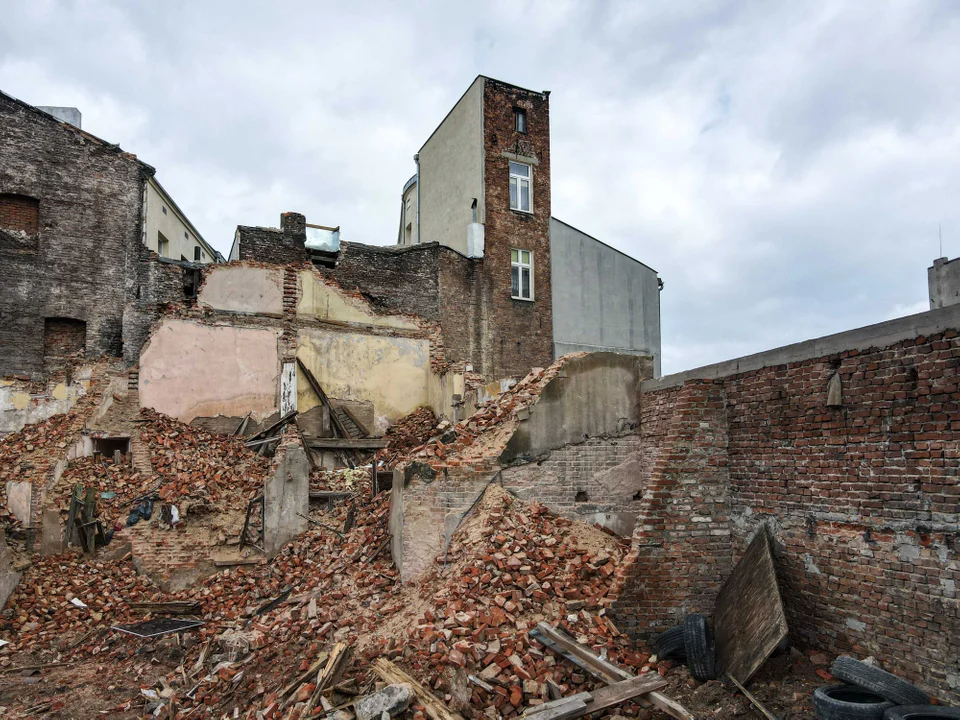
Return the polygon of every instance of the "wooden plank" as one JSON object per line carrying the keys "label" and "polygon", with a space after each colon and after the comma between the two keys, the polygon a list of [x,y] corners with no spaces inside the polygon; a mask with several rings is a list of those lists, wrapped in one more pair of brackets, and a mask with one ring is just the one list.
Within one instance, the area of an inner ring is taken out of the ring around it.
{"label": "wooden plank", "polygon": [[235,430],[232,436],[237,436],[242,435],[251,416],[251,411],[248,411],[239,424]]}
{"label": "wooden plank", "polygon": [[341,422],[324,391],[312,373],[298,357],[296,360],[298,366],[303,373],[314,392],[323,405],[329,409],[331,421],[340,438],[349,438],[349,434]]}
{"label": "wooden plank", "polygon": [[729,679],[760,712],[769,720],[780,720],[775,715],[767,710],[752,693],[751,693],[735,678],[731,675],[726,675]]}
{"label": "wooden plank", "polygon": [[173,615],[182,614],[180,615],[200,614],[202,608],[201,603],[197,602],[183,601],[174,601],[170,602],[134,602],[129,604],[131,609],[144,612],[169,614]]}
{"label": "wooden plank", "polygon": [[281,708],[286,707],[289,703],[287,699],[290,695],[302,685],[310,680],[313,675],[319,672],[327,661],[329,656],[328,652],[321,652],[315,661],[310,666],[310,667],[289,684],[278,694],[278,698],[282,701]]}
{"label": "wooden plank", "polygon": [[254,440],[264,437],[281,427],[296,417],[298,413],[297,411],[293,411],[286,416],[282,417],[276,422],[247,439],[247,443]]}
{"label": "wooden plank", "polygon": [[346,438],[308,438],[306,441],[308,446],[313,449],[322,450],[349,449],[347,450],[375,450],[383,448],[387,446],[387,440],[383,438],[358,438],[354,439]]}
{"label": "wooden plank", "polygon": [[387,684],[408,683],[432,720],[463,720],[462,716],[451,710],[441,701],[412,677],[388,660],[379,657],[372,666],[375,671]]}
{"label": "wooden plank", "polygon": [[535,716],[545,710],[548,710],[573,700],[581,700],[585,703],[594,697],[588,692],[582,692],[571,696],[563,697],[529,707],[523,714],[523,717],[530,717]]}
{"label": "wooden plank", "polygon": [[780,595],[766,527],[762,526],[719,592],[714,615],[714,633],[718,674],[727,674],[744,684],[766,660],[787,634],[787,622]]}
{"label": "wooden plank", "polygon": [[366,437],[370,435],[370,433],[363,423],[358,419],[354,413],[344,406],[340,406],[339,409],[343,411],[348,417],[357,427],[361,431],[362,436]]}
{"label": "wooden plank", "polygon": [[532,717],[538,720],[572,720],[586,714],[586,705],[583,699],[579,699],[572,697],[558,701],[556,705],[550,708],[526,717]]}
{"label": "wooden plank", "polygon": [[[610,684],[634,677],[632,674],[613,664],[603,660],[586,648],[543,621],[529,634],[550,649],[578,665],[594,676]],[[657,691],[652,691],[639,698],[638,702],[646,707],[653,706],[679,720],[696,720],[694,715],[685,709],[681,704]],[[550,631],[549,635],[544,635],[541,631],[541,626]],[[568,648],[574,648],[577,652],[573,652]]]}

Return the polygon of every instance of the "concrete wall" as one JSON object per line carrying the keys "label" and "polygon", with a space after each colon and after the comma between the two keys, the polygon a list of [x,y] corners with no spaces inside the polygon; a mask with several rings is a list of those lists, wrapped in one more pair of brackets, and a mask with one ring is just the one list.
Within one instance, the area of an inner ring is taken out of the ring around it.
{"label": "concrete wall", "polygon": [[229,415],[243,417],[249,410],[259,420],[278,410],[277,380],[280,371],[278,353],[279,330],[228,326],[205,325],[195,321],[165,318],[155,331],[141,354],[139,380],[140,405],[153,408],[187,423],[197,416]]}
{"label": "concrete wall", "polygon": [[[143,242],[148,248],[164,257],[177,260],[195,261],[195,248],[200,246],[201,256],[197,262],[204,263],[214,262],[216,258],[209,247],[201,241],[193,227],[155,179],[151,178],[146,184],[146,199],[144,208],[145,228]],[[161,254],[158,242],[160,232],[169,242],[168,250]]]}
{"label": "concrete wall", "polygon": [[198,295],[198,304],[217,310],[253,314],[280,316],[283,311],[283,270],[239,265],[225,265],[210,268],[205,274],[203,284]]}
{"label": "concrete wall", "polygon": [[293,428],[289,428],[274,460],[274,472],[266,481],[264,487],[264,550],[268,557],[276,555],[286,543],[308,528],[306,516],[309,512],[310,466],[305,450],[300,443]]}
{"label": "concrete wall", "polygon": [[575,351],[609,351],[654,356],[655,376],[660,376],[661,341],[660,332],[660,302],[657,272],[652,269],[592,237],[556,219],[550,218],[550,236],[552,276],[554,351],[556,357]]}
{"label": "concrete wall", "polygon": [[[370,334],[337,329],[309,328],[298,332],[297,357],[310,369],[329,397],[342,400],[373,403],[375,418],[373,432],[382,433],[393,422],[430,401],[427,378],[430,373],[429,342],[426,338],[417,338]],[[305,413],[319,403],[307,380],[298,369],[298,409]]]}
{"label": "concrete wall", "polygon": [[573,443],[579,443],[590,437],[619,434],[637,425],[640,413],[639,397],[643,359],[635,356],[606,353],[595,353],[567,361],[556,378],[547,384],[536,403],[519,415],[519,425],[500,457],[501,464],[531,461],[552,450]]}
{"label": "concrete wall", "polygon": [[931,310],[949,306],[960,303],[960,258],[951,261],[946,258],[938,258],[928,270],[928,285]]}
{"label": "concrete wall", "polygon": [[478,77],[419,151],[420,167],[420,237],[422,242],[437,242],[451,247],[465,254],[467,249],[467,227],[472,217],[471,204],[474,197],[478,199],[478,217],[482,223],[484,215],[482,111],[483,79]]}

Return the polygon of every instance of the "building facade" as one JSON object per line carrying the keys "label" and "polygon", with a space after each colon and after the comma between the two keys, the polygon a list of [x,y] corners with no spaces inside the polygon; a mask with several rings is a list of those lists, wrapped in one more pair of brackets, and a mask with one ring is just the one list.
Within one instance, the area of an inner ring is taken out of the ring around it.
{"label": "building facade", "polygon": [[[155,170],[129,153],[35,107],[0,93],[0,376],[17,375],[38,378],[74,362],[103,356],[137,358],[136,338],[145,337],[155,314],[151,309],[171,295],[184,298],[184,269],[179,265],[159,268],[146,243],[145,229],[154,225],[149,198],[160,198],[191,233],[192,227],[154,179]],[[209,262],[216,258],[212,250],[193,229],[192,239]]]}
{"label": "building facade", "polygon": [[549,92],[535,92],[481,76],[474,81],[416,155],[417,172],[403,187],[398,245],[404,247],[436,241],[476,261],[493,325],[506,331],[492,334],[491,355],[502,359],[502,365],[487,357],[480,365],[503,368],[547,364],[556,357],[577,350],[598,350],[652,355],[659,374],[660,344],[659,279],[655,270],[552,217],[550,155]]}

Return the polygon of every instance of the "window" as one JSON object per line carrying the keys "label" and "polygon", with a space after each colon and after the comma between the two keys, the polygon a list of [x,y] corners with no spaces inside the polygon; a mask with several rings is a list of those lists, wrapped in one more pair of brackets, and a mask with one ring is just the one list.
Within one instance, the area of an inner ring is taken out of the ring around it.
{"label": "window", "polygon": [[513,299],[533,300],[532,252],[525,250],[511,249],[511,295]]}
{"label": "window", "polygon": [[162,206],[162,211],[164,215],[168,214],[167,208],[166,206]]}
{"label": "window", "polygon": [[168,257],[170,250],[170,245],[169,241],[162,233],[158,231],[158,254],[162,257]]}
{"label": "window", "polygon": [[514,108],[515,118],[515,131],[522,133],[527,133],[527,122],[526,111],[519,108]]}
{"label": "window", "polygon": [[0,228],[8,230],[22,232],[28,236],[34,237],[38,234],[39,226],[39,201],[31,197],[13,194],[0,194]]}
{"label": "window", "polygon": [[509,164],[510,180],[510,209],[519,210],[525,212],[532,212],[531,166],[521,163],[511,161]]}
{"label": "window", "polygon": [[200,261],[201,259],[201,249],[199,246],[195,246],[194,251],[194,261]]}
{"label": "window", "polygon": [[68,318],[49,317],[44,319],[43,354],[45,372],[49,372],[57,370],[69,364],[70,362],[84,357],[86,341],[86,323],[80,320]]}

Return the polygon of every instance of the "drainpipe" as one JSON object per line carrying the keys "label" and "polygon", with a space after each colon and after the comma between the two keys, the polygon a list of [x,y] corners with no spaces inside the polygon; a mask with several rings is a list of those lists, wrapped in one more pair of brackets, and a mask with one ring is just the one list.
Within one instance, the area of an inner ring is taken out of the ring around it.
{"label": "drainpipe", "polygon": [[417,170],[416,174],[417,178],[417,189],[416,193],[417,201],[416,219],[417,223],[417,244],[420,244],[421,240],[420,225],[420,189],[421,181],[419,159],[419,153],[416,153],[413,158],[416,164]]}

